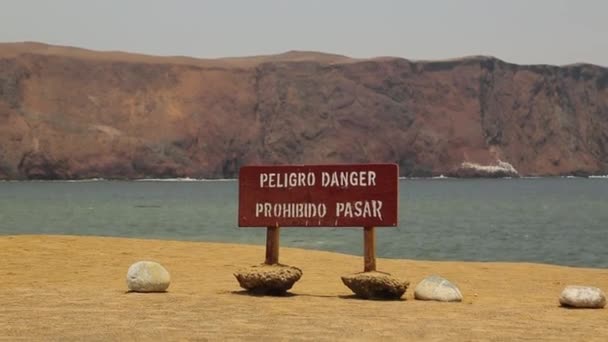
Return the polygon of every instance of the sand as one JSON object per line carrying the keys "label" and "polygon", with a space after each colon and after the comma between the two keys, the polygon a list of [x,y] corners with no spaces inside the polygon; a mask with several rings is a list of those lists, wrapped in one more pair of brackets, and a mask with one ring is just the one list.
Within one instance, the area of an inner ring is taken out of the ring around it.
{"label": "sand", "polygon": [[[494,340],[608,340],[608,309],[590,310],[565,309],[558,306],[558,295],[567,284],[593,285],[608,291],[608,270],[574,268],[537,264],[450,262],[436,262],[378,259],[378,269],[413,283],[402,301],[373,301],[354,299],[341,281],[339,276],[362,271],[363,258],[326,252],[281,248],[281,262],[300,267],[305,273],[292,290],[293,295],[284,297],[251,296],[241,291],[232,273],[239,268],[261,262],[264,256],[263,246],[90,237],[52,236],[2,236],[0,240],[0,339],[9,340],[208,340]],[[167,293],[143,294],[126,292],[125,278],[128,267],[137,260],[154,260],[163,264],[171,273],[172,283]],[[422,302],[413,299],[413,288],[418,281],[431,274],[439,274],[458,284],[465,298],[462,303]]]}

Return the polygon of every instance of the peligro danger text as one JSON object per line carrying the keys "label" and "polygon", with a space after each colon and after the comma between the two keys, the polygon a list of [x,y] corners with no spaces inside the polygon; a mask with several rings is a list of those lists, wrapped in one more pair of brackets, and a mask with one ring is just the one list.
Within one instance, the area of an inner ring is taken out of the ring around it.
{"label": "peligro danger text", "polygon": [[[289,172],[285,173],[260,173],[259,182],[260,188],[282,188],[305,187],[311,187],[317,185],[317,175],[313,172]],[[330,172],[320,172],[320,183],[322,187],[346,187],[357,186],[364,187],[376,185],[376,172],[368,170],[366,171],[352,171]]]}

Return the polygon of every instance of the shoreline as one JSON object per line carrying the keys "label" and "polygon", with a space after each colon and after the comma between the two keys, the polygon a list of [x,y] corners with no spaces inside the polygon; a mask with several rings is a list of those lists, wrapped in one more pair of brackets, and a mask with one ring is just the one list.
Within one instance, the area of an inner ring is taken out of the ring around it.
{"label": "shoreline", "polygon": [[[216,240],[199,240],[168,238],[133,236],[94,235],[62,234],[64,233],[52,234],[45,234],[26,233],[22,234],[0,234],[0,239],[6,238],[10,239],[17,238],[42,238],[103,239],[111,240],[113,239],[166,243],[198,243],[205,244],[224,245],[232,247],[255,248],[265,248],[265,242],[256,243],[254,242],[236,242]],[[379,254],[376,259],[427,263],[435,263],[494,264],[517,265],[544,266],[562,267],[567,268],[589,270],[607,270],[608,268],[599,266],[579,265],[570,265],[546,262],[530,261],[523,260],[519,261],[513,260],[474,260],[452,259],[420,259],[383,256]],[[283,243],[280,248],[285,249],[295,250],[303,252],[318,252],[358,258],[363,258],[363,253],[350,253],[318,248],[308,248],[295,246],[290,246]],[[361,227],[350,227],[341,229],[357,230],[361,230]],[[265,228],[244,228],[247,229],[256,229],[265,230]],[[286,227],[282,229],[289,229],[294,227]],[[260,236],[266,233],[260,232]]]}
{"label": "shoreline", "polygon": [[[363,271],[363,258],[339,253],[281,247],[280,262],[301,268],[305,274],[286,297],[261,297],[248,295],[241,290],[232,273],[238,269],[263,262],[264,246],[221,243],[58,235],[0,235],[0,304],[0,336],[33,340],[215,339],[262,340],[480,340],[512,339],[549,340],[603,340],[608,334],[608,310],[570,310],[559,307],[557,296],[566,285],[589,285],[608,290],[608,270],[525,263],[432,261],[421,261],[378,258],[378,269],[411,283],[402,301],[373,301],[353,299],[351,293],[340,281],[340,276]],[[139,260],[154,260],[166,267],[172,279],[167,293],[146,294],[126,293],[125,277],[128,266]],[[463,303],[424,302],[413,299],[413,289],[418,282],[431,274],[441,275],[459,286],[464,296]]]}
{"label": "shoreline", "polygon": [[[0,179],[0,183],[25,183],[29,182],[34,183],[38,182],[42,183],[46,182],[65,183],[79,183],[102,182],[238,182],[238,178],[219,178],[215,179],[195,178],[186,178],[147,178],[125,179],[108,179],[102,178],[80,179]],[[549,176],[531,176],[509,177],[448,177],[443,175],[430,177],[399,177],[399,181],[408,180],[520,180],[543,179],[608,179],[608,174],[606,175],[595,175],[581,176],[571,175]]]}

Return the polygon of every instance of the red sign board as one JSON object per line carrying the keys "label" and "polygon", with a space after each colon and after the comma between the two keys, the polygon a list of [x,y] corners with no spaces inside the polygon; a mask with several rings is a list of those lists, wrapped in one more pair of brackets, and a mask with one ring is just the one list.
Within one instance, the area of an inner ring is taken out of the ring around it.
{"label": "red sign board", "polygon": [[305,227],[377,227],[397,225],[398,199],[398,166],[394,164],[357,164],[353,165],[301,165],[279,166],[245,166],[240,169],[239,178],[239,227],[267,227],[271,226],[288,227],[292,226]]}

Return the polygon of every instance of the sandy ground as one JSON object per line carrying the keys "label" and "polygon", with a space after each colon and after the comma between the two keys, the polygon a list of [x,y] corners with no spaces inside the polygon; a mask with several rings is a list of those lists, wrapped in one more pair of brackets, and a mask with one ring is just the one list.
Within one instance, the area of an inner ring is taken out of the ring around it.
{"label": "sandy ground", "polygon": [[[293,295],[285,297],[262,297],[250,296],[241,291],[232,273],[239,268],[261,262],[264,256],[264,247],[224,244],[88,237],[42,236],[2,236],[0,240],[0,339],[7,340],[204,340],[494,340],[567,340],[571,341],[608,340],[608,309],[592,310],[576,310],[559,308],[557,298],[564,286],[570,284],[588,284],[608,290],[608,270],[572,268],[534,264],[435,262],[378,259],[378,269],[411,282],[412,286],[402,301],[373,301],[354,299],[340,280],[340,275],[362,271],[362,258],[326,252],[281,248],[281,262],[302,268],[305,274],[292,290]],[[126,293],[125,275],[132,262],[145,259],[160,261],[172,274],[172,283],[167,293],[153,294]],[[458,284],[465,298],[463,303],[418,302],[412,298],[414,285],[429,274],[439,274]]]}

